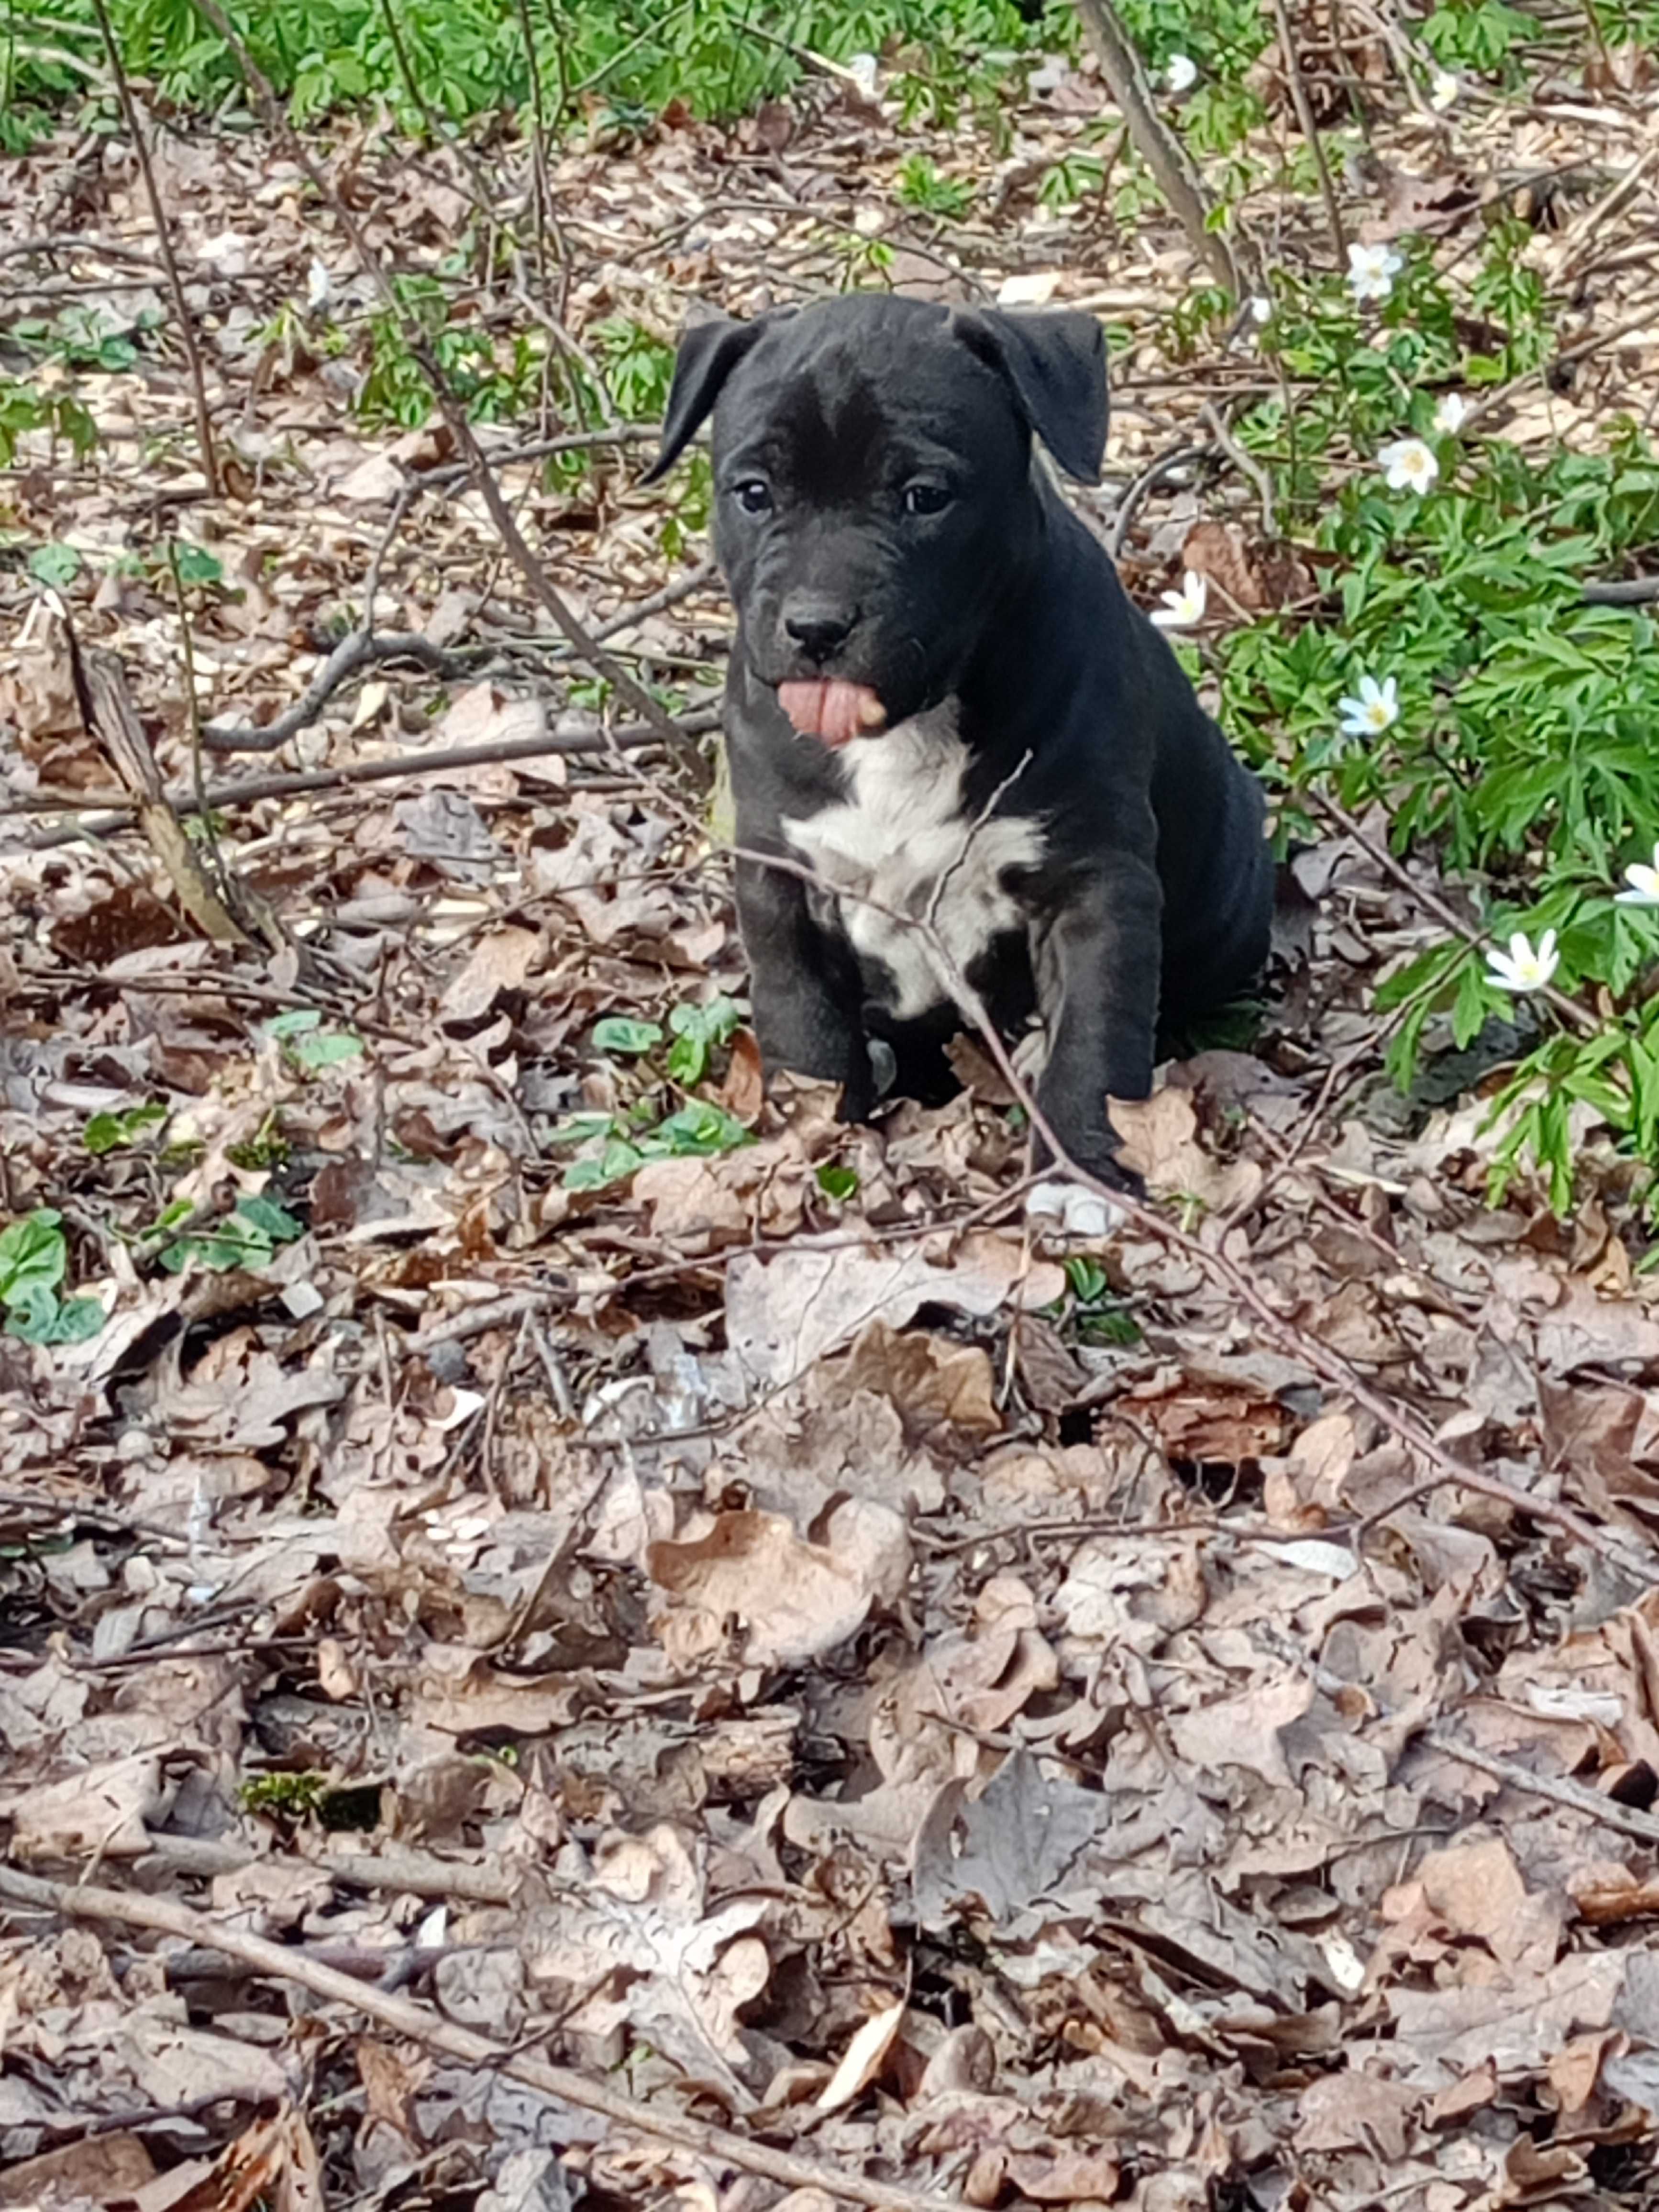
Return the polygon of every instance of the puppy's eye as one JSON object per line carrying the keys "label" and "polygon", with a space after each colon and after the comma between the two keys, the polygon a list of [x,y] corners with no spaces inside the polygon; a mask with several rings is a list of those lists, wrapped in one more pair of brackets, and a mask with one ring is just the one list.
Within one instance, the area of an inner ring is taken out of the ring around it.
{"label": "puppy's eye", "polygon": [[944,486],[915,482],[906,487],[902,497],[903,508],[908,514],[923,516],[938,514],[951,503],[951,494]]}
{"label": "puppy's eye", "polygon": [[741,481],[732,487],[732,495],[744,512],[751,514],[760,514],[770,511],[774,503],[770,489],[762,479],[749,479]]}

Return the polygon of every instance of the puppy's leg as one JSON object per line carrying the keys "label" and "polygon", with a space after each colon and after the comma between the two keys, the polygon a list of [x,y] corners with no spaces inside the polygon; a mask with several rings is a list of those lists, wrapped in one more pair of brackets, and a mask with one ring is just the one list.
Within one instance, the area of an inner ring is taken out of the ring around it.
{"label": "puppy's leg", "polygon": [[[1035,948],[1038,998],[1048,1042],[1046,1062],[1036,1091],[1037,1104],[1061,1147],[1079,1166],[1121,1188],[1138,1188],[1138,1179],[1117,1164],[1115,1136],[1108,1121],[1106,1097],[1145,1098],[1152,1091],[1161,951],[1161,891],[1157,871],[1149,859],[1120,852],[1070,890]],[[1046,1164],[1048,1149],[1037,1139],[1037,1164]]]}
{"label": "puppy's leg", "polygon": [[862,1020],[862,983],[846,939],[820,927],[808,909],[805,886],[798,877],[757,861],[739,859],[736,865],[735,888],[742,934],[750,964],[757,1035],[768,1074],[783,1069],[842,1085],[843,1119],[866,1119],[873,1103],[873,1079]]}

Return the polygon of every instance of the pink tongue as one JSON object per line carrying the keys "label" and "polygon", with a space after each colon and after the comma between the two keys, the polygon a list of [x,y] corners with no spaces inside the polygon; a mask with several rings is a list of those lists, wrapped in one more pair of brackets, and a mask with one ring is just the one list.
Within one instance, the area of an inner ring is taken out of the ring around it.
{"label": "pink tongue", "polygon": [[854,738],[884,726],[886,713],[872,688],[842,679],[787,682],[779,686],[778,696],[784,711],[798,732],[816,737],[833,748],[842,746]]}

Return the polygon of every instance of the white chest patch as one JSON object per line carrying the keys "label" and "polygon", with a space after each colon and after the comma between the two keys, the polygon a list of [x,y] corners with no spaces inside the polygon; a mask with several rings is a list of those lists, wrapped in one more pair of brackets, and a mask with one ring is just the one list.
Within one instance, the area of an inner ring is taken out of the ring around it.
{"label": "white chest patch", "polygon": [[783,821],[784,835],[817,873],[860,960],[880,964],[889,981],[884,995],[896,1017],[910,1019],[951,997],[945,969],[929,939],[928,923],[957,969],[965,970],[997,935],[1021,926],[1021,911],[1002,881],[1006,870],[1036,865],[1045,843],[1036,819],[1006,815],[976,821],[964,813],[962,799],[969,758],[948,705],[847,747],[851,797],[810,817]]}

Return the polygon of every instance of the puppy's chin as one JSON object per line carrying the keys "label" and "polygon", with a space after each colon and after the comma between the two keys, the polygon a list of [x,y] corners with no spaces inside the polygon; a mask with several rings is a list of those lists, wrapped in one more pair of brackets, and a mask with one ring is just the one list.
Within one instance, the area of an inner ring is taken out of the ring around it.
{"label": "puppy's chin", "polygon": [[856,738],[872,735],[887,727],[888,712],[876,691],[871,686],[836,678],[786,681],[776,687],[779,703],[797,732],[815,738],[831,748],[839,749]]}

